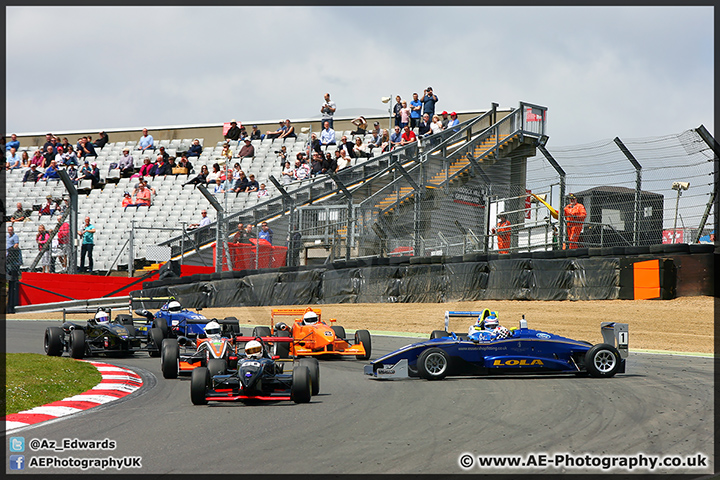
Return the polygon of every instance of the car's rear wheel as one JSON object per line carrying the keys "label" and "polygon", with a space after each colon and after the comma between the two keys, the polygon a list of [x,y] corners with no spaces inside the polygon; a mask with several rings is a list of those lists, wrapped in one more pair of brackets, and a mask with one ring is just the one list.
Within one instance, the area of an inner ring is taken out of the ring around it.
{"label": "car's rear wheel", "polygon": [[161,357],[161,362],[163,377],[167,379],[173,379],[178,377],[179,371],[179,345],[177,339],[164,339],[162,344]]}
{"label": "car's rear wheel", "polygon": [[298,365],[293,368],[292,378],[291,397],[295,403],[306,403],[310,402],[312,391],[311,379],[308,367],[304,365]]}
{"label": "car's rear wheel", "polygon": [[85,332],[80,329],[73,329],[70,334],[70,353],[71,357],[77,359],[81,359],[84,357],[86,345],[85,344]]}
{"label": "car's rear wheel", "polygon": [[312,395],[318,395],[320,390],[320,380],[319,363],[316,358],[302,358],[297,360],[297,365],[303,365],[308,368],[311,380],[312,391]]}
{"label": "car's rear wheel", "polygon": [[191,378],[191,400],[194,405],[206,405],[208,402],[206,398],[206,395],[211,386],[211,376],[209,370],[205,367],[198,367],[192,371]]}
{"label": "car's rear wheel", "polygon": [[331,328],[335,334],[336,338],[344,340],[346,337],[346,333],[344,327],[335,325],[334,324]]}
{"label": "car's rear wheel", "polygon": [[450,357],[445,351],[439,348],[429,348],[421,353],[418,359],[417,366],[418,372],[421,377],[430,380],[440,380],[446,377],[449,371],[450,363]]}
{"label": "car's rear wheel", "polygon": [[61,356],[63,351],[62,338],[64,334],[62,328],[58,327],[48,327],[45,332],[44,339],[44,347],[45,353],[49,356]]}
{"label": "car's rear wheel", "polygon": [[598,378],[609,378],[615,375],[620,368],[621,358],[616,348],[608,344],[597,344],[588,350],[585,357],[585,363],[587,371],[591,376]]}
{"label": "car's rear wheel", "polygon": [[[273,345],[275,350],[274,354],[278,356],[279,358],[284,359],[290,358],[290,342],[277,342]],[[282,337],[287,338],[291,337],[290,332],[284,331],[279,331],[275,333],[277,337]]]}
{"label": "car's rear wheel", "polygon": [[435,330],[431,332],[430,339],[433,339],[447,337],[449,336],[448,332],[447,332],[443,330]]}
{"label": "car's rear wheel", "polygon": [[225,375],[227,372],[227,363],[225,359],[212,358],[208,361],[207,365],[207,369],[209,370],[211,376],[218,375]]}
{"label": "car's rear wheel", "polygon": [[372,349],[371,338],[369,331],[365,330],[357,330],[355,333],[355,344],[362,344],[365,351],[365,355],[356,355],[357,360],[367,360],[370,358]]}
{"label": "car's rear wheel", "polygon": [[159,327],[155,327],[150,329],[149,336],[149,344],[148,352],[150,357],[156,357],[160,356],[160,350],[164,339],[162,331]]}
{"label": "car's rear wheel", "polygon": [[270,327],[264,326],[257,326],[259,327],[254,327],[252,334],[253,337],[268,337],[272,336]]}

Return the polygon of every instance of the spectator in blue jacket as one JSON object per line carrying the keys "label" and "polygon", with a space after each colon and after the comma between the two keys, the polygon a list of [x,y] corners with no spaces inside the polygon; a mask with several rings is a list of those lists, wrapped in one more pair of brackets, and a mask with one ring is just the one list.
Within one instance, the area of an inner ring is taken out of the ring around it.
{"label": "spectator in blue jacket", "polygon": [[193,140],[193,144],[188,150],[186,154],[187,157],[199,157],[203,150],[203,148],[200,144],[198,139]]}

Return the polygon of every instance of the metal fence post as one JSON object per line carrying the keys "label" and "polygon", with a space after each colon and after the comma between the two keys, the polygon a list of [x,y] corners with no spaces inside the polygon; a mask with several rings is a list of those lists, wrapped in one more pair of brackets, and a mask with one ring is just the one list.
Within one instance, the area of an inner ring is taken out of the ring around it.
{"label": "metal fence post", "polygon": [[560,204],[558,210],[558,235],[561,246],[566,235],[565,228],[563,201],[565,197],[566,183],[566,174],[565,172],[545,147],[548,137],[543,134],[538,141],[537,147],[550,164],[559,175],[559,200]]}
{"label": "metal fence post", "polygon": [[225,237],[223,236],[224,226],[223,214],[224,210],[222,206],[212,194],[207,189],[204,185],[198,185],[198,189],[216,211],[217,212],[216,235],[216,256],[215,260],[216,266],[216,273],[221,273],[223,264],[222,260],[224,256],[224,243]]}
{"label": "metal fence post", "polygon": [[628,160],[629,160],[636,170],[636,176],[635,199],[633,225],[633,245],[636,246],[639,244],[639,227],[641,191],[642,179],[642,167],[629,150],[617,136],[614,141]]}
{"label": "metal fence post", "polygon": [[129,241],[128,264],[128,277],[133,277],[134,273],[134,236],[135,222],[134,218],[131,222],[131,228]]}
{"label": "metal fence post", "polygon": [[69,251],[66,265],[68,274],[75,274],[77,271],[77,246],[78,216],[78,192],[66,171],[61,169],[59,173],[60,178],[64,185],[70,197],[69,207],[70,211],[69,218],[70,239],[68,245]]}

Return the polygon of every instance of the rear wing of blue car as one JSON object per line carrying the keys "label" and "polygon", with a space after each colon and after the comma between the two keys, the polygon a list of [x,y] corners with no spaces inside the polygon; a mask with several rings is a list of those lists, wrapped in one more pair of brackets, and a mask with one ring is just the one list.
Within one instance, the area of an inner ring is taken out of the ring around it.
{"label": "rear wing of blue car", "polygon": [[491,311],[488,309],[481,311],[445,311],[445,332],[451,332],[450,327],[450,318],[472,318],[476,320],[479,317]]}
{"label": "rear wing of blue car", "polygon": [[622,359],[626,359],[628,356],[628,349],[629,333],[628,324],[615,322],[601,322],[601,331],[604,343],[615,346]]}

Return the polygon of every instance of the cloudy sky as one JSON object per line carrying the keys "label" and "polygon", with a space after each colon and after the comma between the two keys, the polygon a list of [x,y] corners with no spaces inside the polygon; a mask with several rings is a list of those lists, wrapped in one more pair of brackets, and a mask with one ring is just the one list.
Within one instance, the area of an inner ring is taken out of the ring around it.
{"label": "cloudy sky", "polygon": [[6,7],[6,133],[17,133],[216,123],[235,118],[244,122],[317,117],[326,90],[338,104],[337,116],[384,112],[380,97],[399,94],[405,99],[431,85],[439,97],[439,110],[485,110],[495,101],[502,107],[517,107],[520,100],[547,106],[550,145],[575,145],[611,137],[636,138],[677,133],[704,124],[714,136],[713,70],[713,7],[118,7]]}

